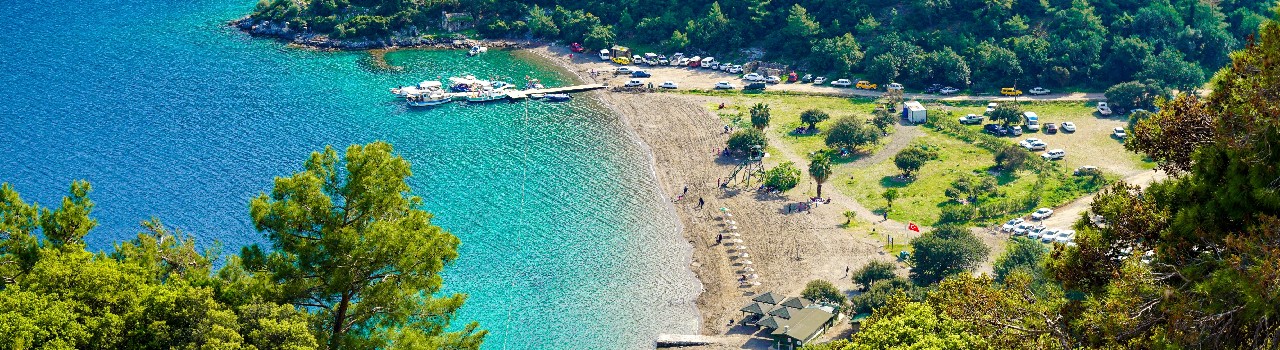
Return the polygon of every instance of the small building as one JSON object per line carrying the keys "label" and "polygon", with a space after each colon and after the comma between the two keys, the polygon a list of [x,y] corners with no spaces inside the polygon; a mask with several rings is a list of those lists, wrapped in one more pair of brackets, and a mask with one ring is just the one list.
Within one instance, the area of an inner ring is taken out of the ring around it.
{"label": "small building", "polygon": [[927,115],[927,111],[922,104],[917,101],[903,102],[903,118],[907,119],[909,122],[918,124],[926,122]]}
{"label": "small building", "polygon": [[744,313],[744,323],[751,324],[768,329],[766,333],[772,337],[775,344],[774,348],[787,350],[796,349],[811,342],[823,334],[836,322],[837,318],[834,308],[818,304],[804,298],[794,297],[783,299],[772,293],[768,292],[755,297],[750,304],[739,310]]}

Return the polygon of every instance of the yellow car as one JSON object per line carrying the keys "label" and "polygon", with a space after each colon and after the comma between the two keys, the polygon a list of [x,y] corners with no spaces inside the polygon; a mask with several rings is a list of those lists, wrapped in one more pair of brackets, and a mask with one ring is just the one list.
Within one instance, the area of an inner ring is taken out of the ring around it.
{"label": "yellow car", "polygon": [[865,81],[860,81],[856,83],[856,88],[861,89],[871,90],[875,90],[877,89],[877,85],[864,80]]}
{"label": "yellow car", "polygon": [[1018,96],[1022,95],[1023,92],[1014,88],[1002,88],[1001,90],[1001,94],[1007,96]]}
{"label": "yellow car", "polygon": [[627,65],[631,64],[631,59],[626,57],[616,57],[611,60],[615,63],[622,65]]}

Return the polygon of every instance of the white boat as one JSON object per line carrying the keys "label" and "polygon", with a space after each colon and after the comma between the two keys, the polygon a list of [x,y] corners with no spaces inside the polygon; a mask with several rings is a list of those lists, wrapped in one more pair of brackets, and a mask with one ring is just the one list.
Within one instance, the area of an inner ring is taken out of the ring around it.
{"label": "white boat", "polygon": [[440,105],[451,101],[451,97],[447,94],[441,92],[437,92],[426,95],[411,95],[406,98],[408,105],[412,107],[424,107]]}
{"label": "white boat", "polygon": [[483,91],[468,95],[466,99],[469,102],[489,102],[504,99],[508,97],[505,92],[495,91]]}
{"label": "white boat", "polygon": [[487,52],[487,47],[481,46],[472,46],[468,53],[469,56],[475,56],[479,54]]}

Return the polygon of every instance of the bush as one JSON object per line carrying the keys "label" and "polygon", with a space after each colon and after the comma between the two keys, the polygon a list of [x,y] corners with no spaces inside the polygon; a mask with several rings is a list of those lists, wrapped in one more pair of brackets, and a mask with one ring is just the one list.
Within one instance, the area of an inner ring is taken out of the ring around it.
{"label": "bush", "polygon": [[891,279],[897,277],[894,272],[897,267],[894,263],[877,260],[874,260],[852,273],[852,281],[860,285],[865,290],[869,288],[878,281]]}
{"label": "bush", "polygon": [[1018,145],[1010,145],[994,155],[994,160],[996,164],[996,167],[1005,170],[1016,170],[1022,167],[1029,158],[1033,157],[1033,155]]}
{"label": "bush", "polygon": [[942,206],[939,220],[938,223],[965,223],[976,219],[978,215],[978,209],[973,206],[965,205],[954,203],[949,203]]}
{"label": "bush", "polygon": [[936,159],[939,155],[928,145],[922,145],[918,144],[902,150],[894,157],[894,163],[902,172],[904,177],[911,177],[914,172],[918,170],[928,161]]}
{"label": "bush", "polygon": [[814,280],[809,282],[801,293],[801,296],[816,302],[837,306],[841,306],[845,303],[846,299],[843,293],[829,281],[821,280]]}
{"label": "bush", "polygon": [[761,130],[749,128],[750,129],[743,129],[734,133],[727,141],[727,148],[732,152],[739,154],[744,154],[750,156],[756,156],[753,152],[758,151],[762,152],[767,146],[767,139],[765,135]]}
{"label": "bush", "polygon": [[906,279],[901,277],[894,277],[890,279],[877,281],[870,286],[867,291],[849,299],[852,314],[868,314],[885,305],[889,297],[898,293],[905,293],[909,299],[916,301],[923,300],[925,292]]}
{"label": "bush", "polygon": [[912,240],[911,245],[913,253],[910,258],[912,266],[910,273],[912,281],[923,286],[935,283],[950,275],[967,271],[972,269],[985,260],[989,252],[989,248],[985,245],[966,228],[959,225],[943,225]]}
{"label": "bush", "polygon": [[779,191],[787,191],[797,186],[801,177],[801,171],[795,167],[794,162],[785,162],[765,172],[764,177],[764,185],[775,189]]}
{"label": "bush", "polygon": [[826,145],[834,149],[853,152],[857,150],[859,147],[877,142],[881,136],[881,131],[870,125],[865,120],[851,115],[838,119],[828,132],[825,141]]}

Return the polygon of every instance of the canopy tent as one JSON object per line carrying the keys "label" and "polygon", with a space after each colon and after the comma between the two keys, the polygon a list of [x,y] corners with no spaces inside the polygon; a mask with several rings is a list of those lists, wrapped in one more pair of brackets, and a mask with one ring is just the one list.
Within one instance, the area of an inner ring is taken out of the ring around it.
{"label": "canopy tent", "polygon": [[813,302],[807,299],[799,297],[789,297],[783,301],[780,305],[788,307],[795,309],[802,309],[807,307],[813,304]]}
{"label": "canopy tent", "polygon": [[787,307],[783,306],[778,306],[778,307],[768,312],[768,315],[777,317],[785,319],[791,319],[791,309]]}
{"label": "canopy tent", "polygon": [[766,292],[762,294],[758,295],[751,300],[755,302],[777,305],[780,301],[780,297],[779,299],[776,294],[775,294],[771,292]]}
{"label": "canopy tent", "polygon": [[765,317],[760,320],[755,322],[756,325],[775,329],[779,327],[777,320],[773,317]]}
{"label": "canopy tent", "polygon": [[764,309],[760,303],[754,303],[754,302],[740,309],[740,311],[751,314],[761,315],[765,315]]}

